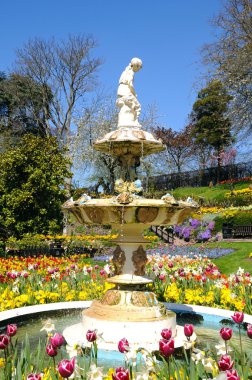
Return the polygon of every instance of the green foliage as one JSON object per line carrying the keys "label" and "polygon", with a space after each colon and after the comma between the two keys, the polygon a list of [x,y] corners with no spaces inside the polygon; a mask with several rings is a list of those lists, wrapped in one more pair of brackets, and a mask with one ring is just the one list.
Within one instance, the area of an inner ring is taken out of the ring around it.
{"label": "green foliage", "polygon": [[231,121],[225,116],[228,109],[228,104],[232,98],[228,94],[221,82],[217,80],[213,80],[204,88],[198,93],[198,98],[193,106],[193,111],[191,116],[193,127],[193,135],[197,143],[212,147],[217,153],[219,155],[221,150],[226,146],[229,146],[233,140],[231,134],[230,127],[231,129]]}
{"label": "green foliage", "polygon": [[214,219],[215,223],[215,229],[216,231],[220,231],[222,229],[223,223],[229,223],[233,225],[237,225],[241,226],[252,225],[252,212],[250,211],[244,212],[246,211],[241,211],[243,212],[231,213],[225,213],[221,215],[219,215]]}
{"label": "green foliage", "polygon": [[59,151],[56,139],[51,137],[47,138],[37,137],[29,134],[24,136],[16,147],[1,154],[0,179],[0,235],[4,238],[11,236],[20,237],[26,233],[46,233],[51,232],[50,229],[60,230],[62,223],[62,218],[61,205],[65,198],[63,188],[64,178],[71,175],[67,169],[67,164],[62,152]]}
{"label": "green foliage", "polygon": [[[0,78],[0,115],[3,117],[0,119],[1,147],[3,151],[11,145],[15,145],[19,138],[26,133],[30,133],[42,136],[48,134],[49,104],[52,98],[52,94],[50,89],[44,85],[42,86],[35,81],[25,76],[14,73],[7,77]],[[43,91],[47,91],[48,95],[46,102],[43,96]]]}

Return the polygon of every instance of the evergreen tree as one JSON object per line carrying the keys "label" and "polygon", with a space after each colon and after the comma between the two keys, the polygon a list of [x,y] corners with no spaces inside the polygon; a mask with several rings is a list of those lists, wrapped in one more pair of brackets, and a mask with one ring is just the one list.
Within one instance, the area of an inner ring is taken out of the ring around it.
{"label": "evergreen tree", "polygon": [[233,142],[233,138],[231,132],[231,123],[229,119],[226,115],[231,97],[227,92],[221,82],[217,80],[213,80],[204,88],[198,93],[198,97],[193,106],[193,110],[191,115],[192,127],[192,134],[196,144],[200,144],[206,147],[211,147],[214,151],[218,159],[218,168],[221,168],[221,151]]}
{"label": "evergreen tree", "polygon": [[65,193],[63,189],[64,178],[71,175],[66,169],[67,163],[63,155],[59,150],[56,138],[50,137],[40,137],[26,134],[13,149],[10,149],[0,155],[0,237],[5,238],[12,236],[19,238],[26,233],[49,233],[62,228],[62,224],[63,216],[61,210],[61,206],[65,199]]}

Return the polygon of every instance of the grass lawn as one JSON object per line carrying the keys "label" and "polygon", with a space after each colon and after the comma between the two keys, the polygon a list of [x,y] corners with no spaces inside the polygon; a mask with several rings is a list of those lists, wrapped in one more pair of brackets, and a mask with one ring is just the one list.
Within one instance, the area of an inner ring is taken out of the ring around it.
{"label": "grass lawn", "polygon": [[252,273],[252,258],[248,258],[249,254],[252,253],[252,242],[221,242],[219,243],[209,243],[207,247],[215,247],[217,246],[223,248],[232,248],[236,250],[236,251],[226,256],[221,257],[217,259],[212,260],[218,267],[222,273],[227,274],[233,273],[237,271],[239,267],[243,268],[247,272]]}
{"label": "grass lawn", "polygon": [[[221,200],[225,199],[225,194],[229,192],[230,190],[230,186],[226,185],[216,185],[218,186],[210,187],[190,187],[178,188],[173,191],[173,196],[177,199],[182,198],[186,198],[189,196],[193,198],[198,197],[202,197],[205,201],[210,200]],[[249,182],[239,182],[241,183],[234,184],[234,190],[240,190],[246,188],[248,188],[249,184]]]}

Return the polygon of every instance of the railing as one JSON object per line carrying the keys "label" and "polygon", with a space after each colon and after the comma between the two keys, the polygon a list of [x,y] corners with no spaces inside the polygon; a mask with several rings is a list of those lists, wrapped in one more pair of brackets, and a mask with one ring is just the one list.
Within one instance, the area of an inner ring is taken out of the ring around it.
{"label": "railing", "polygon": [[[204,169],[198,170],[189,171],[180,173],[174,173],[155,176],[149,177],[148,182],[148,188],[153,187],[159,190],[169,190],[174,189],[178,187],[191,187],[208,186],[211,181],[215,185],[218,177],[218,181],[223,181],[231,179],[239,179],[247,177],[252,176],[252,161],[245,163],[240,163],[219,167],[212,167]],[[146,181],[143,181],[145,187],[146,185]]]}
{"label": "railing", "polygon": [[161,226],[151,226],[150,229],[153,232],[159,237],[163,240],[168,243],[173,244],[174,240],[174,232],[173,227]]}

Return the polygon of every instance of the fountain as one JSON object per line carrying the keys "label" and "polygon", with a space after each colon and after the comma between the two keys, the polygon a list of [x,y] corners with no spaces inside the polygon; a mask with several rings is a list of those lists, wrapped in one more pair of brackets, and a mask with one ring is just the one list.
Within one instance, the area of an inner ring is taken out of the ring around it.
{"label": "fountain", "polygon": [[176,324],[176,314],[166,309],[163,304],[159,303],[154,293],[148,290],[148,285],[153,281],[145,276],[145,267],[147,260],[145,248],[149,241],[143,237],[143,230],[150,225],[175,224],[181,223],[198,205],[190,198],[186,201],[177,201],[170,194],[166,194],[162,199],[146,199],[138,194],[142,191],[141,182],[137,178],[136,168],[140,165],[140,158],[155,153],[161,152],[164,148],[161,140],[157,140],[151,133],[143,130],[138,120],[141,108],[133,86],[134,74],[142,68],[142,61],[137,58],[133,58],[120,77],[116,103],[119,108],[118,123],[118,128],[95,142],[94,149],[112,155],[117,159],[121,169],[120,175],[115,184],[115,191],[119,194],[109,199],[92,199],[85,194],[76,201],[70,200],[63,205],[63,210],[72,214],[82,224],[109,224],[119,231],[118,237],[113,240],[116,245],[112,259],[115,270],[115,275],[107,280],[115,287],[106,292],[100,301],[93,301],[90,307],[83,311],[82,323],[67,327],[64,331],[65,340],[70,344],[74,344],[85,338],[87,330],[98,330],[103,339],[98,347],[110,350],[116,349],[119,340],[126,336],[132,348],[143,346],[147,349],[152,350],[157,349],[161,330],[165,328],[171,328],[176,347],[183,345],[184,334],[181,327]]}

